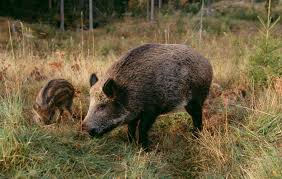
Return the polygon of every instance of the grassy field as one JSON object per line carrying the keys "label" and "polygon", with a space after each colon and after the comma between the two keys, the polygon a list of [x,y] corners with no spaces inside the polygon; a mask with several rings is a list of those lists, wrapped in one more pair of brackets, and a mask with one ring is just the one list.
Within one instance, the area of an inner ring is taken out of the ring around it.
{"label": "grassy field", "polygon": [[[94,177],[105,178],[113,177],[128,178],[239,178],[282,178],[282,78],[276,78],[266,87],[256,87],[248,74],[249,62],[258,52],[260,39],[263,35],[258,30],[260,26],[259,22],[250,18],[242,18],[210,17],[203,20],[204,29],[201,41],[199,41],[199,18],[178,13],[174,15],[160,15],[156,23],[148,23],[144,19],[134,18],[127,18],[90,32],[59,32],[48,26],[40,25],[23,24],[18,32],[7,36],[6,42],[1,44],[0,58],[0,178],[90,178]],[[100,139],[91,138],[81,132],[80,125],[88,109],[89,96],[88,91],[89,87],[88,80],[91,73],[95,72],[102,75],[108,67],[124,53],[135,46],[148,42],[163,43],[183,43],[195,48],[212,61],[214,72],[214,84],[204,110],[204,129],[199,138],[195,139],[191,137],[192,120],[186,112],[179,112],[160,116],[150,132],[152,150],[147,153],[135,145],[128,142],[125,127],[120,127],[111,132]],[[38,126],[32,120],[31,109],[39,89],[51,78],[65,78],[72,82],[76,88],[77,92],[73,108],[73,120],[65,120],[60,123],[49,126]],[[279,22],[272,31],[272,36],[281,43],[282,26]],[[280,47],[277,52],[281,59],[282,51]],[[5,23],[4,17],[0,23]]]}

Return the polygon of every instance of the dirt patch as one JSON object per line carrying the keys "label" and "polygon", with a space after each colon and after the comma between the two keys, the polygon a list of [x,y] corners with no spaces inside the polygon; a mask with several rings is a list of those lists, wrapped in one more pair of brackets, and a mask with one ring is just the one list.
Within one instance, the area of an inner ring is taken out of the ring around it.
{"label": "dirt patch", "polygon": [[240,86],[233,88],[224,90],[219,84],[213,84],[211,88],[210,93],[206,102],[203,109],[203,123],[207,130],[212,130],[221,126],[223,126],[229,123],[237,121],[237,122],[243,119],[246,113],[245,109],[240,107],[246,105],[248,101],[248,97],[247,90],[245,87]]}

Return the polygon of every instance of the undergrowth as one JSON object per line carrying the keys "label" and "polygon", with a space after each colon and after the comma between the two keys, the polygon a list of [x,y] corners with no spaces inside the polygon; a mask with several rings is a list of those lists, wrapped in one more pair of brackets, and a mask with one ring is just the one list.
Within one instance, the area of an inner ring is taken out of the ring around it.
{"label": "undergrowth", "polygon": [[272,81],[276,78],[282,77],[282,55],[280,50],[282,49],[282,44],[280,39],[275,39],[272,34],[273,29],[277,23],[280,19],[280,17],[273,22],[271,22],[271,0],[269,4],[268,11],[267,19],[265,22],[260,16],[259,18],[262,27],[260,30],[261,34],[259,39],[257,43],[257,47],[255,53],[251,56],[250,63],[250,77],[254,80],[255,85],[262,86],[266,86],[270,84],[272,85]]}

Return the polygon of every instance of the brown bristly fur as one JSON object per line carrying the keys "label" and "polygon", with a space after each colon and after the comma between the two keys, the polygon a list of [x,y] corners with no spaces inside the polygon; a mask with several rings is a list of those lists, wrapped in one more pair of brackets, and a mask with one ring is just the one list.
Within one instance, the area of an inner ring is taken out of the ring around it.
{"label": "brown bristly fur", "polygon": [[36,104],[34,108],[35,112],[36,110],[34,117],[35,121],[39,121],[45,124],[50,124],[51,121],[57,109],[58,110],[60,111],[60,115],[62,115],[64,109],[66,109],[70,114],[74,95],[74,89],[73,85],[66,80],[62,79],[53,79],[48,82],[40,91],[36,99]]}

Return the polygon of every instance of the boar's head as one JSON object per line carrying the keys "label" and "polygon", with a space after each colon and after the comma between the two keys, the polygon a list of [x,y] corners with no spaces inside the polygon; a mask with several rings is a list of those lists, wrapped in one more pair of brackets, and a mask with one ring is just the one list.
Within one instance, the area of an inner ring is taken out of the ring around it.
{"label": "boar's head", "polygon": [[116,83],[116,81],[110,78],[103,84],[102,91],[96,90],[95,85],[98,80],[97,76],[93,73],[90,78],[90,103],[87,115],[83,121],[82,126],[83,130],[87,131],[91,136],[100,136],[105,133],[111,130],[121,124],[125,123],[132,118],[132,114],[125,108],[123,101],[125,90]]}

